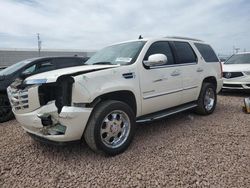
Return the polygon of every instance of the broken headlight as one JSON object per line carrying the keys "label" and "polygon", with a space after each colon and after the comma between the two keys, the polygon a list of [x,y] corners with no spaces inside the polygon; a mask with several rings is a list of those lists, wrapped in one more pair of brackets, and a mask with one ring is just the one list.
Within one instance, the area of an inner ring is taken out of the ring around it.
{"label": "broken headlight", "polygon": [[71,77],[59,77],[57,81],[57,86],[56,99],[55,104],[58,109],[58,113],[60,113],[63,106],[71,106],[72,92],[72,86],[74,82],[74,79]]}
{"label": "broken headlight", "polygon": [[51,101],[55,100],[55,104],[58,110],[58,113],[60,113],[62,109],[63,106],[70,106],[71,104],[72,90],[72,86],[74,82],[74,80],[72,77],[66,76],[68,77],[59,77],[55,83],[41,84],[43,85],[39,86],[39,97],[40,105],[45,105],[50,101]]}
{"label": "broken headlight", "polygon": [[38,85],[43,84],[47,82],[47,79],[34,79],[30,80],[26,80],[22,83],[25,85]]}

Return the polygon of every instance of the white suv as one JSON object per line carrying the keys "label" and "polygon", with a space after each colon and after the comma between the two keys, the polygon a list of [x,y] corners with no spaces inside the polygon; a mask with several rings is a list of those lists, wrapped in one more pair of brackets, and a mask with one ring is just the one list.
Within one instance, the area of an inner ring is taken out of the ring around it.
{"label": "white suv", "polygon": [[196,112],[203,115],[211,114],[216,107],[217,94],[222,88],[222,75],[221,66],[216,55],[210,46],[202,41],[188,38],[172,37],[165,38],[143,39],[125,42],[106,47],[98,52],[82,66],[57,70],[39,74],[29,77],[24,80],[16,80],[8,89],[8,93],[16,118],[27,132],[35,138],[44,141],[50,141],[59,143],[84,139],[92,150],[103,152],[110,155],[114,155],[122,152],[128,147],[132,140],[137,122],[146,122],[165,117],[188,109],[195,108]]}

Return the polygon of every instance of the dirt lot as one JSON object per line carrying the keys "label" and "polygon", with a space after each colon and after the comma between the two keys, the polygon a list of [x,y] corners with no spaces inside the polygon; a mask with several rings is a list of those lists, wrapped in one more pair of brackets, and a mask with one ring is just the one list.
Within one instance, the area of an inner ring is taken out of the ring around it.
{"label": "dirt lot", "polygon": [[41,144],[32,140],[21,128],[18,123],[14,120],[8,123],[0,125],[0,187],[116,187],[163,187],[250,187],[250,115],[244,114],[241,110],[243,98],[247,96],[243,94],[226,94],[218,96],[218,105],[215,113],[209,116],[203,117],[196,115],[191,112],[182,113],[154,123],[139,125],[134,141],[127,151],[118,156],[112,157],[107,157],[93,153],[85,144],[76,144],[59,147]]}

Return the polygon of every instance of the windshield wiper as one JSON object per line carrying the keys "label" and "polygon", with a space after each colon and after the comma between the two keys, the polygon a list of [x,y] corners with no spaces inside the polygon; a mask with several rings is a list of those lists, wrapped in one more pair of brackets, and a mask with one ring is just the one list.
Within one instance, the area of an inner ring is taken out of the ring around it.
{"label": "windshield wiper", "polygon": [[110,62],[95,62],[97,63],[93,63],[93,65],[114,65]]}

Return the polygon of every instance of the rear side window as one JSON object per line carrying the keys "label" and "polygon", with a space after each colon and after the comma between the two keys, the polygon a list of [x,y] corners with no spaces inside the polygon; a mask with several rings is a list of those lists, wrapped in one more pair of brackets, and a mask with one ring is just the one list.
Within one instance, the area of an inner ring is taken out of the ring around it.
{"label": "rear side window", "polygon": [[156,42],[151,45],[148,50],[144,58],[144,60],[148,60],[148,58],[150,55],[157,54],[162,54],[166,55],[168,60],[167,65],[172,64],[174,64],[174,60],[173,56],[169,43],[166,41],[158,41],[160,42]]}
{"label": "rear side window", "polygon": [[218,62],[219,60],[216,55],[214,51],[211,47],[210,45],[198,43],[194,43],[196,47],[199,51],[202,56],[206,62]]}
{"label": "rear side window", "polygon": [[39,73],[48,71],[52,70],[56,69],[55,68],[54,64],[52,64],[51,60],[47,60],[45,61],[39,62],[36,66],[36,68],[35,73]]}
{"label": "rear side window", "polygon": [[173,42],[175,47],[177,58],[177,62],[178,64],[193,63],[197,62],[196,54],[194,52],[192,48],[189,43],[185,42],[182,42],[177,41]]}
{"label": "rear side window", "polygon": [[53,60],[53,62],[57,68],[61,68],[75,66],[82,64],[80,59],[78,58],[57,58]]}

